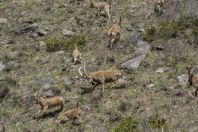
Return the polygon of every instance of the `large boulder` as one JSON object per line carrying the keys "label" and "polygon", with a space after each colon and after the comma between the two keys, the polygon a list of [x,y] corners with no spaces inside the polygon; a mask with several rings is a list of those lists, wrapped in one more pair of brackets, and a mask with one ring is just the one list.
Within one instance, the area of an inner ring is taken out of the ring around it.
{"label": "large boulder", "polygon": [[125,62],[121,64],[121,68],[129,70],[134,70],[138,69],[142,62],[145,58],[145,57],[144,53],[143,55],[141,55],[133,59],[128,60]]}

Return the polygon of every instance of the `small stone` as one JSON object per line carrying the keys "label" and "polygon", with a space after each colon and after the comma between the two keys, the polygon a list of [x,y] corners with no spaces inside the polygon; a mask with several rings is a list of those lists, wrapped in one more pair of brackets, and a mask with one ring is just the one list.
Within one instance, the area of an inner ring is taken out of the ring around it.
{"label": "small stone", "polygon": [[187,84],[188,82],[189,77],[188,74],[183,74],[179,76],[178,75],[177,80],[181,83]]}
{"label": "small stone", "polygon": [[3,71],[5,68],[6,66],[2,63],[4,62],[0,62],[0,71]]}
{"label": "small stone", "polygon": [[44,30],[39,30],[38,33],[39,36],[43,36],[47,35],[47,32]]}
{"label": "small stone", "polygon": [[170,70],[170,68],[166,67],[159,67],[156,71],[156,73],[162,73],[166,72]]}
{"label": "small stone", "polygon": [[70,37],[76,34],[75,33],[75,32],[72,31],[67,29],[63,29],[63,35]]}
{"label": "small stone", "polygon": [[0,18],[0,24],[7,24],[8,22],[9,21],[5,18]]}
{"label": "small stone", "polygon": [[153,83],[148,84],[146,86],[147,88],[151,88],[155,87],[155,84]]}

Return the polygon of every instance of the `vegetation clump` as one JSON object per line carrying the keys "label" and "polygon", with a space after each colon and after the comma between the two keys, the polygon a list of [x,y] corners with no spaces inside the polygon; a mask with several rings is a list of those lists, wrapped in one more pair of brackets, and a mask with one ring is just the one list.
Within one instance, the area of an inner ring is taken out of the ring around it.
{"label": "vegetation clump", "polygon": [[162,117],[160,117],[156,114],[157,115],[151,116],[149,118],[149,122],[148,120],[149,124],[149,128],[150,127],[154,129],[160,129],[164,131],[167,131],[168,127],[168,124],[166,119]]}
{"label": "vegetation clump", "polygon": [[148,41],[152,41],[158,38],[163,38],[165,39],[177,37],[181,34],[186,30],[191,29],[193,30],[190,36],[186,36],[187,38],[191,38],[192,36],[196,39],[193,41],[197,41],[198,37],[197,31],[198,29],[198,19],[197,17],[189,16],[184,16],[177,20],[173,20],[169,22],[169,21],[164,22],[161,26],[157,27],[154,27],[153,25],[147,28],[144,35],[144,40]]}
{"label": "vegetation clump", "polygon": [[131,117],[125,117],[125,118],[121,120],[119,124],[114,128],[110,131],[112,132],[135,132],[135,131],[137,127],[138,123],[136,119]]}
{"label": "vegetation clump", "polygon": [[87,38],[85,34],[81,33],[80,33],[78,34],[77,34],[73,36],[69,39],[67,40],[63,38],[51,37],[46,40],[46,49],[48,52],[52,52],[56,51],[63,50],[67,51],[72,49],[74,46],[74,45],[83,47],[84,46],[85,46]]}

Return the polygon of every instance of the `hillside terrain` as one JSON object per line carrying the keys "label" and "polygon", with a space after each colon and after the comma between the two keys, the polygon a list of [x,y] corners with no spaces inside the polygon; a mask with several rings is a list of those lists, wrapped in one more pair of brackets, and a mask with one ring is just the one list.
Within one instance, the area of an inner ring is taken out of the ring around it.
{"label": "hillside terrain", "polygon": [[[156,132],[160,131],[175,132],[198,132],[198,98],[193,98],[188,95],[192,92],[192,88],[188,82],[188,76],[187,67],[198,65],[198,0],[167,0],[164,5],[162,14],[155,13],[153,0],[106,0],[113,5],[110,12],[111,16],[121,17],[121,39],[114,45],[112,49],[108,48],[109,39],[106,33],[113,23],[113,19],[108,19],[104,11],[100,11],[98,16],[97,8],[90,8],[90,0],[0,0],[0,132],[4,124],[6,132],[120,132]],[[63,111],[74,108],[78,101],[82,110],[81,121],[68,121],[60,127],[56,122],[58,114],[62,112],[58,107],[48,110],[42,117],[36,117],[40,107],[35,101],[34,97],[36,93],[43,95],[61,95],[65,100]],[[84,93],[83,88],[92,86],[86,79],[81,77],[78,72],[79,67],[83,65],[85,61],[87,72],[112,69],[120,69],[123,75],[128,78],[116,86],[112,83],[107,83],[102,97],[100,93],[102,88],[101,84],[93,91]],[[72,57],[72,53],[75,43],[78,47],[82,54],[82,63],[73,65]]]}

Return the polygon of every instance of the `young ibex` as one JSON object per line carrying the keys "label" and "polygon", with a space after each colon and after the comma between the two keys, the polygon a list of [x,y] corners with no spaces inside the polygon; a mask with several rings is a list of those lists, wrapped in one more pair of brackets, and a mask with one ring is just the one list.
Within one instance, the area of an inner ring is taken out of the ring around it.
{"label": "young ibex", "polygon": [[64,112],[59,114],[58,117],[59,118],[55,121],[61,126],[60,122],[61,123],[63,123],[71,119],[73,119],[73,123],[76,119],[79,119],[80,122],[81,109],[79,105],[79,104],[78,102],[75,108]]}
{"label": "young ibex", "polygon": [[108,31],[107,35],[110,36],[110,48],[112,48],[112,45],[117,42],[120,38],[121,34],[121,16],[119,20],[117,17],[113,16],[113,19],[114,17],[116,21],[114,23]]}
{"label": "young ibex", "polygon": [[81,67],[79,68],[79,72],[80,76],[84,77],[84,78],[88,79],[89,82],[93,85],[93,89],[95,89],[95,87],[101,84],[102,84],[102,94],[104,91],[104,87],[105,83],[115,82],[113,83],[117,84],[119,79],[121,78],[123,79],[122,73],[118,70],[107,70],[99,71],[95,72],[87,73],[85,69],[85,65],[84,67],[84,73],[82,73],[81,69],[83,68]]}
{"label": "young ibex", "polygon": [[49,108],[53,108],[59,106],[61,106],[61,109],[63,109],[63,104],[64,106],[65,100],[64,101],[63,97],[59,96],[56,96],[48,98],[39,96],[36,94],[35,97],[36,102],[41,106],[41,108],[38,113],[39,115],[42,109],[42,114],[44,114]]}
{"label": "young ibex", "polygon": [[110,11],[111,5],[109,3],[105,2],[95,2],[94,0],[90,0],[91,4],[91,7],[94,7],[98,9],[98,15],[100,10],[100,9],[104,9],[109,19],[111,18],[110,15]]}
{"label": "young ibex", "polygon": [[82,56],[81,53],[76,45],[75,44],[75,48],[73,52],[73,60],[74,62],[73,63],[74,65],[78,63],[82,63],[81,62],[82,57],[80,56]]}
{"label": "young ibex", "polygon": [[188,68],[189,82],[190,85],[193,86],[193,91],[195,98],[197,96],[198,88],[198,66],[194,66],[196,67],[192,67]]}
{"label": "young ibex", "polygon": [[154,6],[155,6],[154,10],[159,13],[162,13],[162,8],[165,2],[164,0],[154,0]]}

